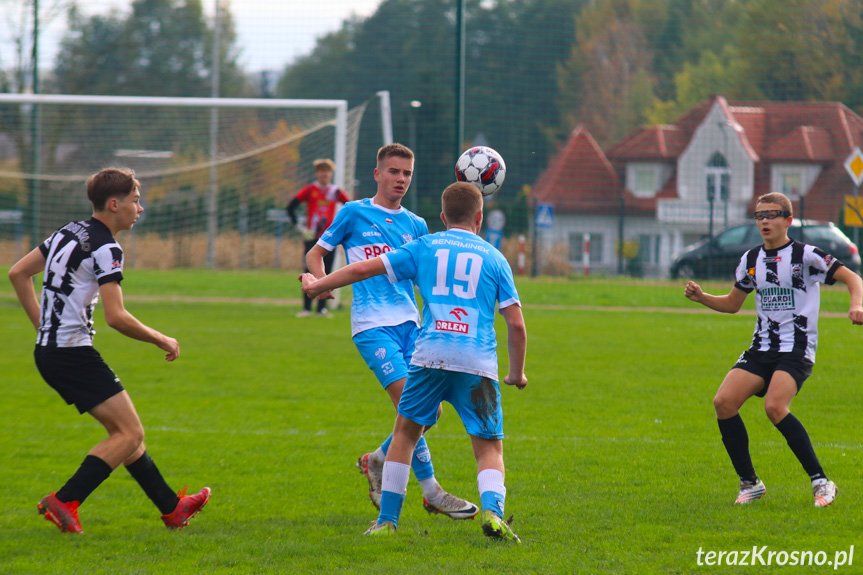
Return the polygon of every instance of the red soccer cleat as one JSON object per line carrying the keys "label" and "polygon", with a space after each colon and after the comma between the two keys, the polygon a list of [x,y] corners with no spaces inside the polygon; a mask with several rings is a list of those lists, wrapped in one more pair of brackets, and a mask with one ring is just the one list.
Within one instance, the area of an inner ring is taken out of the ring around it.
{"label": "red soccer cleat", "polygon": [[43,515],[45,519],[55,524],[63,532],[83,534],[83,529],[80,523],[78,515],[78,508],[80,503],[76,501],[66,503],[58,500],[54,492],[43,498],[38,504],[38,512]]}
{"label": "red soccer cleat", "polygon": [[162,515],[162,519],[168,529],[182,529],[188,525],[190,520],[208,503],[211,494],[211,490],[208,486],[203,488],[197,493],[190,496],[185,495],[188,485],[177,494],[180,500],[172,514]]}

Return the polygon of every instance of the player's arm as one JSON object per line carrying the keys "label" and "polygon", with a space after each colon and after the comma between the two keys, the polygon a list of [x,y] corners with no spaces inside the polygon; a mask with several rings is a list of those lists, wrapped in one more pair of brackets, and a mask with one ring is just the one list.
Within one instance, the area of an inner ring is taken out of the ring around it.
{"label": "player's arm", "polygon": [[526,353],[526,329],[520,305],[511,305],[499,311],[507,323],[507,342],[509,361],[509,373],[504,379],[504,384],[514,385],[519,389],[526,387],[528,380],[524,372]]}
{"label": "player's arm", "polygon": [[301,202],[297,197],[294,197],[288,204],[286,208],[286,212],[292,224],[295,226],[297,225],[297,219],[296,210],[299,206]]}
{"label": "player's arm", "polygon": [[850,298],[849,313],[849,317],[854,325],[863,325],[863,280],[855,273],[845,266],[840,266],[833,275],[833,278],[847,285]]}
{"label": "player's arm", "polygon": [[[321,278],[327,275],[324,262],[324,258],[328,253],[327,249],[317,244],[312,247],[306,255],[306,264],[309,272],[317,278]],[[323,292],[319,298],[320,299],[335,299],[331,292]]]}
{"label": "player's arm", "polygon": [[44,271],[46,260],[38,246],[13,265],[8,274],[9,279],[24,310],[34,327],[38,330],[41,322],[40,315],[40,304],[31,278],[40,272]]}
{"label": "player's arm", "polygon": [[317,280],[312,273],[302,274],[299,278],[303,285],[303,290],[311,299],[321,294],[376,276],[386,274],[386,268],[380,256],[371,259],[359,261],[344,267]]}
{"label": "player's arm", "polygon": [[689,281],[685,288],[685,297],[695,302],[700,303],[705,306],[718,312],[731,314],[736,313],[740,310],[748,294],[748,293],[736,287],[732,287],[731,291],[727,294],[723,295],[713,295],[703,292],[700,286],[694,282]]}
{"label": "player's arm", "polygon": [[145,325],[124,308],[122,290],[118,282],[109,282],[100,286],[100,294],[104,310],[106,323],[127,337],[153,344],[166,352],[165,360],[174,361],[180,354],[179,345],[176,339],[167,336]]}

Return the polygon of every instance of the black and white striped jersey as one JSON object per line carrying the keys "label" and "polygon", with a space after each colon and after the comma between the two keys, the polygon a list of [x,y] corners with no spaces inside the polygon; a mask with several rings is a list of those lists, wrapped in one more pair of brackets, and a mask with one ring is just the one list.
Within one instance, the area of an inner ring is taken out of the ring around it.
{"label": "black and white striped jersey", "polygon": [[99,297],[99,286],[109,282],[120,282],[123,278],[123,252],[112,236],[107,226],[99,220],[93,218],[87,221],[70,222],[50,236],[39,248],[46,260],[41,299],[41,325],[38,332],[37,345],[49,347],[68,347],[93,346],[93,311]]}
{"label": "black and white striped jersey", "polygon": [[756,290],[756,304],[757,318],[751,350],[758,351],[792,352],[805,357],[814,363],[817,345],[817,327],[820,302],[820,283],[832,284],[836,281],[833,276],[842,263],[814,246],[792,240],[779,249],[766,249],[762,246],[751,249],[742,256],[736,272],[735,287],[747,293]]}

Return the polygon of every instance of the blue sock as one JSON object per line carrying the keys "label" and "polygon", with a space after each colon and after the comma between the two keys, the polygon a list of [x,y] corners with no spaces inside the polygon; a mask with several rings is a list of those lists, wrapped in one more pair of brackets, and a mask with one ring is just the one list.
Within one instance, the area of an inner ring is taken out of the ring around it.
{"label": "blue sock", "polygon": [[477,479],[478,489],[480,493],[482,512],[490,511],[501,518],[504,518],[504,510],[506,491],[504,480],[503,472],[492,468],[479,471]]}
{"label": "blue sock", "polygon": [[423,435],[418,442],[414,450],[411,462],[411,467],[417,480],[420,481],[434,477],[434,470],[429,449],[428,449],[426,441]]}
{"label": "blue sock", "polygon": [[380,447],[386,457],[387,453],[393,437],[392,432],[387,438],[381,445]]}
{"label": "blue sock", "polygon": [[505,495],[492,491],[487,491],[481,494],[481,506],[483,511],[490,510],[496,515],[502,518],[504,517]]}
{"label": "blue sock", "polygon": [[396,528],[405,497],[406,490],[410,474],[410,465],[394,462],[385,462],[383,471],[381,507],[377,522],[381,524],[385,522],[391,522]]}
{"label": "blue sock", "polygon": [[397,528],[398,522],[405,495],[398,494],[394,492],[386,491],[382,491],[381,506],[377,522],[380,524],[389,521]]}

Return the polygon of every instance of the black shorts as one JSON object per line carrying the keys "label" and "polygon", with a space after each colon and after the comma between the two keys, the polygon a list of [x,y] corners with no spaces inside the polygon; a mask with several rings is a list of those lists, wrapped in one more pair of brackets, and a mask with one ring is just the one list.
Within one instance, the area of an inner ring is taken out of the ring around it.
{"label": "black shorts", "polygon": [[34,352],[35,363],[43,379],[69,404],[74,404],[81,414],[88,412],[94,407],[124,390],[119,379],[94,348],[89,346],[65,348],[37,346]]}
{"label": "black shorts", "polygon": [[759,397],[765,397],[772,377],[775,371],[783,371],[789,373],[796,382],[798,394],[806,379],[811,375],[814,364],[809,360],[799,355],[788,352],[760,352],[749,350],[744,351],[733,366],[763,378],[766,385],[755,395]]}

